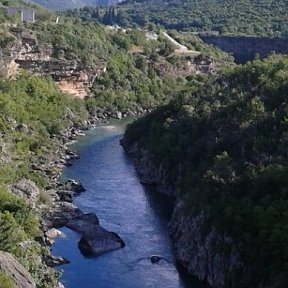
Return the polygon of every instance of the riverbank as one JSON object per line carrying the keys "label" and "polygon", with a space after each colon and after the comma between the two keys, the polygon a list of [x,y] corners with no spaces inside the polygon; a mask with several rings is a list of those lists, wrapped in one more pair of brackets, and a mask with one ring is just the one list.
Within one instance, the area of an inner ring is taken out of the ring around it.
{"label": "riverbank", "polygon": [[[50,252],[43,255],[43,262],[48,266],[53,268],[57,266],[70,263],[69,259],[56,255],[52,255],[51,248],[57,238],[63,236],[59,229],[65,226],[74,231],[81,234],[82,236],[78,244],[79,249],[85,254],[90,255],[97,255],[124,247],[125,243],[116,233],[107,231],[99,225],[99,220],[95,213],[89,213],[85,214],[74,202],[74,197],[78,196],[86,191],[85,187],[77,180],[69,179],[64,182],[60,179],[64,168],[72,166],[71,161],[80,158],[80,155],[71,149],[71,145],[81,138],[91,129],[109,122],[108,118],[92,118],[90,115],[80,128],[79,125],[73,125],[60,134],[53,136],[57,148],[54,152],[52,157],[49,157],[49,162],[33,163],[30,167],[47,179],[48,186],[46,188],[47,203],[43,204],[39,208],[41,215],[41,230],[43,234],[38,239],[43,246],[48,247]],[[61,282],[58,287],[61,287]]]}

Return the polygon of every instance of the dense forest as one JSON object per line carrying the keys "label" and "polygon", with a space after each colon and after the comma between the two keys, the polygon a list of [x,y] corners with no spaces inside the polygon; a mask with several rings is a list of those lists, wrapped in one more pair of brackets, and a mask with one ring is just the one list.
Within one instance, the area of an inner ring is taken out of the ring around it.
{"label": "dense forest", "polygon": [[73,12],[87,18],[92,18],[96,21],[107,24],[119,24],[120,26],[129,27],[138,26],[142,27],[150,24],[159,25],[168,29],[184,30],[198,32],[205,32],[225,34],[250,35],[257,35],[273,37],[277,36],[286,37],[288,32],[287,19],[287,13],[288,7],[287,1],[281,0],[272,1],[264,0],[257,1],[249,0],[226,1],[220,0],[201,0],[203,1],[195,0],[182,1],[176,0],[167,1],[157,0],[153,1],[149,0],[140,1],[128,0],[113,7],[107,8],[103,7],[93,8],[85,8]]}
{"label": "dense forest", "polygon": [[[186,202],[186,215],[206,214],[206,220],[201,229],[212,225],[222,234],[231,237],[236,242],[246,268],[238,274],[231,287],[288,287],[287,269],[288,253],[286,244],[288,239],[287,220],[288,199],[287,192],[287,110],[288,57],[274,55],[263,61],[259,60],[234,68],[215,80],[210,81],[195,93],[188,92],[179,94],[172,102],[129,126],[125,136],[128,145],[137,142],[139,147],[149,151],[156,166],[162,165],[166,170],[166,181],[171,184],[178,183],[180,189],[178,197]],[[223,247],[223,253],[229,253],[229,247]]]}

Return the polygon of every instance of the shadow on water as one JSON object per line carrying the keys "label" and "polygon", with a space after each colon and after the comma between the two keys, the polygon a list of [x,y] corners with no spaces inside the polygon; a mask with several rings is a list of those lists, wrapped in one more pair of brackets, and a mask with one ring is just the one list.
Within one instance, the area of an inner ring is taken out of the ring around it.
{"label": "shadow on water", "polygon": [[[162,220],[165,226],[166,224],[168,230],[168,224],[171,218],[173,212],[173,208],[175,203],[175,199],[171,197],[168,197],[159,193],[157,193],[155,185],[143,185],[147,198],[153,213],[155,213],[155,216]],[[207,288],[211,286],[203,282],[199,282],[197,278],[187,273],[187,269],[180,263],[175,259],[173,264],[176,268],[183,283],[185,288],[191,288],[195,287],[200,288]],[[173,246],[172,240],[169,245]]]}
{"label": "shadow on water", "polygon": [[159,193],[156,191],[156,187],[153,185],[143,185],[142,183],[147,199],[148,203],[149,203],[152,210],[159,218],[168,223],[170,219],[172,214],[175,201],[175,199],[171,197],[168,197]]}

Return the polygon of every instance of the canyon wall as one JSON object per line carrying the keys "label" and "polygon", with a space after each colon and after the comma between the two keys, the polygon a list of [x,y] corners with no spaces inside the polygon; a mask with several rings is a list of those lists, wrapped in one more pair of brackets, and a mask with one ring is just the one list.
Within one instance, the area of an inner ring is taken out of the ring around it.
{"label": "canyon wall", "polygon": [[95,79],[105,73],[106,69],[105,63],[99,62],[98,64],[86,65],[78,59],[69,60],[65,59],[58,59],[52,56],[54,52],[52,45],[43,44],[39,44],[36,38],[32,35],[24,34],[19,28],[11,28],[11,32],[15,35],[15,39],[12,44],[7,47],[0,47],[0,62],[2,69],[1,74],[11,79],[15,78],[21,69],[27,70],[37,76],[48,76],[52,77],[58,85],[60,90],[63,92],[69,93],[78,97],[83,98],[89,95],[90,88],[93,86]]}
{"label": "canyon wall", "polygon": [[226,52],[229,52],[233,54],[236,63],[244,63],[250,61],[254,59],[256,54],[259,54],[260,58],[264,58],[268,55],[273,52],[281,54],[285,54],[288,53],[288,39],[280,38],[256,37],[234,36],[203,35],[199,34],[200,38],[207,44],[211,44]]}

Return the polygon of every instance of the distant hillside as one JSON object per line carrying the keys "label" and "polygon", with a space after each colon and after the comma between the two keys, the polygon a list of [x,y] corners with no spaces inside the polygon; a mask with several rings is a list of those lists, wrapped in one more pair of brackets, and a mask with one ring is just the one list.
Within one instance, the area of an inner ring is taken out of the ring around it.
{"label": "distant hillside", "polygon": [[273,1],[267,0],[260,0],[256,1],[252,0],[184,0],[143,0],[128,0],[121,3],[118,8],[121,13],[121,23],[137,24],[142,26],[152,22],[153,23],[162,25],[167,29],[203,31],[217,31],[222,34],[226,34],[230,33],[237,34],[275,36],[288,36],[288,2],[284,0],[277,0]]}
{"label": "distant hillside", "polygon": [[34,0],[32,1],[26,0],[26,2],[32,2],[36,4],[38,4],[46,8],[54,10],[61,10],[72,9],[81,8],[85,6],[95,6],[101,4],[115,3],[120,1],[99,0],[60,0],[62,1],[56,0]]}

